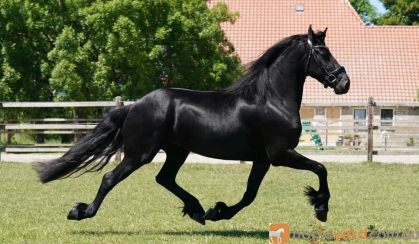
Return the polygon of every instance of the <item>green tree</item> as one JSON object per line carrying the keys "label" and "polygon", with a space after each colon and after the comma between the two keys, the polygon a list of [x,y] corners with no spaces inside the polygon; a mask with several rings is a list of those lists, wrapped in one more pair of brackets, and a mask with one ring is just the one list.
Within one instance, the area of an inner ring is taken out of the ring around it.
{"label": "green tree", "polygon": [[[48,62],[47,54],[53,47],[54,38],[57,34],[60,28],[61,19],[58,15],[61,7],[57,4],[50,4],[49,1],[38,1],[2,0],[0,3],[0,101],[21,101],[51,100],[49,84],[49,75],[44,72],[42,67]],[[19,119],[24,113],[26,117],[37,116],[42,116],[42,111],[26,110],[0,109],[0,117],[2,120],[13,119]]]}
{"label": "green tree", "polygon": [[54,14],[49,18],[49,14],[52,10],[53,6],[42,5],[41,3],[32,3],[29,1],[18,1],[6,0],[0,2],[0,61],[1,65],[0,72],[0,100],[37,100],[48,99],[48,78],[42,71],[42,64],[47,62],[47,52],[52,49],[53,43],[51,39],[54,31],[51,25],[54,21]]}
{"label": "green tree", "polygon": [[378,14],[374,7],[369,1],[370,0],[349,0],[349,1],[353,7],[363,20],[366,24],[374,24],[378,15]]}
{"label": "green tree", "polygon": [[378,18],[376,22],[380,25],[419,25],[419,0],[381,0],[387,10],[388,11]]}
{"label": "green tree", "polygon": [[55,1],[41,0],[1,0],[0,8],[0,100],[87,100],[110,99],[116,95],[122,95],[126,98],[137,98],[153,89],[166,86],[176,86],[200,89],[218,89],[230,84],[242,71],[242,66],[234,53],[234,49],[224,36],[220,23],[226,21],[233,22],[238,15],[229,12],[225,4],[219,4],[209,10],[204,0],[106,0],[87,1],[71,0],[59,0]]}

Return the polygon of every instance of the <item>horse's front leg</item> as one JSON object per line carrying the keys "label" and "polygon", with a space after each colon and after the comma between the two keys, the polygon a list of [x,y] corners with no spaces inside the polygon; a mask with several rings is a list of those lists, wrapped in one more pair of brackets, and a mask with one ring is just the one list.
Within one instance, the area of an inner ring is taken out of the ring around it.
{"label": "horse's front leg", "polygon": [[230,219],[241,210],[252,203],[256,196],[260,185],[269,168],[270,165],[267,160],[262,161],[257,161],[253,162],[252,168],[248,179],[247,188],[242,198],[238,203],[234,205],[229,207],[223,202],[217,202],[215,206],[209,209],[205,214],[203,218],[207,220],[215,221],[225,219]]}
{"label": "horse's front leg", "polygon": [[184,163],[190,151],[187,151],[174,145],[170,145],[165,148],[164,149],[167,155],[166,160],[162,168],[156,177],[156,181],[171,192],[178,197],[183,201],[184,205],[183,211],[184,215],[188,214],[189,217],[194,220],[203,225],[205,225],[205,220],[202,218],[205,213],[198,199],[178,185],[176,182],[176,176],[181,167]]}
{"label": "horse's front leg", "polygon": [[327,179],[327,171],[325,167],[320,163],[305,157],[294,150],[290,149],[281,154],[278,160],[274,160],[273,166],[284,166],[296,169],[304,170],[308,170],[316,174],[319,178],[319,190],[317,191],[311,187],[307,186],[305,193],[309,199],[315,210],[316,218],[323,222],[327,221],[328,203],[330,196]]}

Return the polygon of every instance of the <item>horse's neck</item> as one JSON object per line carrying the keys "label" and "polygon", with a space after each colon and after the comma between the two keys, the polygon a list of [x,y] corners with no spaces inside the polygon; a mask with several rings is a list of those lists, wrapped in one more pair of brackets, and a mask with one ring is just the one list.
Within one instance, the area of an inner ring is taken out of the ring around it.
{"label": "horse's neck", "polygon": [[303,90],[304,81],[306,77],[304,73],[303,65],[297,60],[302,60],[296,55],[298,54],[293,52],[288,54],[284,57],[280,58],[269,67],[268,73],[270,85],[271,87],[269,96],[269,100],[272,101],[276,100],[285,105],[290,107],[290,109],[300,109],[301,104],[302,100]]}

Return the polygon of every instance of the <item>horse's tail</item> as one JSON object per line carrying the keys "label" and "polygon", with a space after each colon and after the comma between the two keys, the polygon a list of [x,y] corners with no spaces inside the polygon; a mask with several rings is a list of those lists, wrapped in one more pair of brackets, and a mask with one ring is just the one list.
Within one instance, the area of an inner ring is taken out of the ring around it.
{"label": "horse's tail", "polygon": [[52,161],[36,163],[34,166],[42,183],[46,183],[50,181],[71,176],[71,175],[84,169],[83,173],[97,171],[101,170],[109,161],[119,148],[121,148],[123,143],[121,129],[131,106],[126,106],[113,111],[100,122],[89,134],[82,138],[61,157]]}

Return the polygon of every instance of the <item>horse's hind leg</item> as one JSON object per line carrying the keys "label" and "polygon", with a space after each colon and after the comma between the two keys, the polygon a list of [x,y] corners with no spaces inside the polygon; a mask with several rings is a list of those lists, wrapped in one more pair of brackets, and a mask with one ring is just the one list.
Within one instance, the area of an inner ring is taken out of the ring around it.
{"label": "horse's hind leg", "polygon": [[231,219],[235,215],[241,210],[252,203],[256,196],[261,183],[269,168],[271,164],[266,160],[262,160],[253,162],[252,168],[248,179],[247,188],[241,200],[236,204],[232,206],[228,206],[223,202],[217,202],[214,208],[210,208],[204,215],[204,219],[209,220],[216,221],[224,219]]}
{"label": "horse's hind leg", "polygon": [[114,170],[107,173],[103,176],[102,182],[95,198],[93,202],[89,204],[83,203],[79,203],[71,209],[66,219],[73,220],[81,220],[86,218],[90,218],[95,216],[102,202],[106,196],[116,185],[127,177],[133,172],[142,166],[150,162],[156,153],[154,152],[149,154],[143,154],[143,157],[133,157],[126,154],[122,161]]}
{"label": "horse's hind leg", "polygon": [[184,215],[188,214],[189,217],[203,225],[205,224],[205,220],[203,219],[204,211],[199,201],[192,195],[177,184],[175,179],[178,172],[180,168],[183,164],[187,157],[190,152],[176,146],[171,145],[164,149],[166,152],[167,156],[166,160],[162,168],[156,177],[156,181],[161,185],[167,189],[178,197],[183,201],[184,205],[183,211]]}

